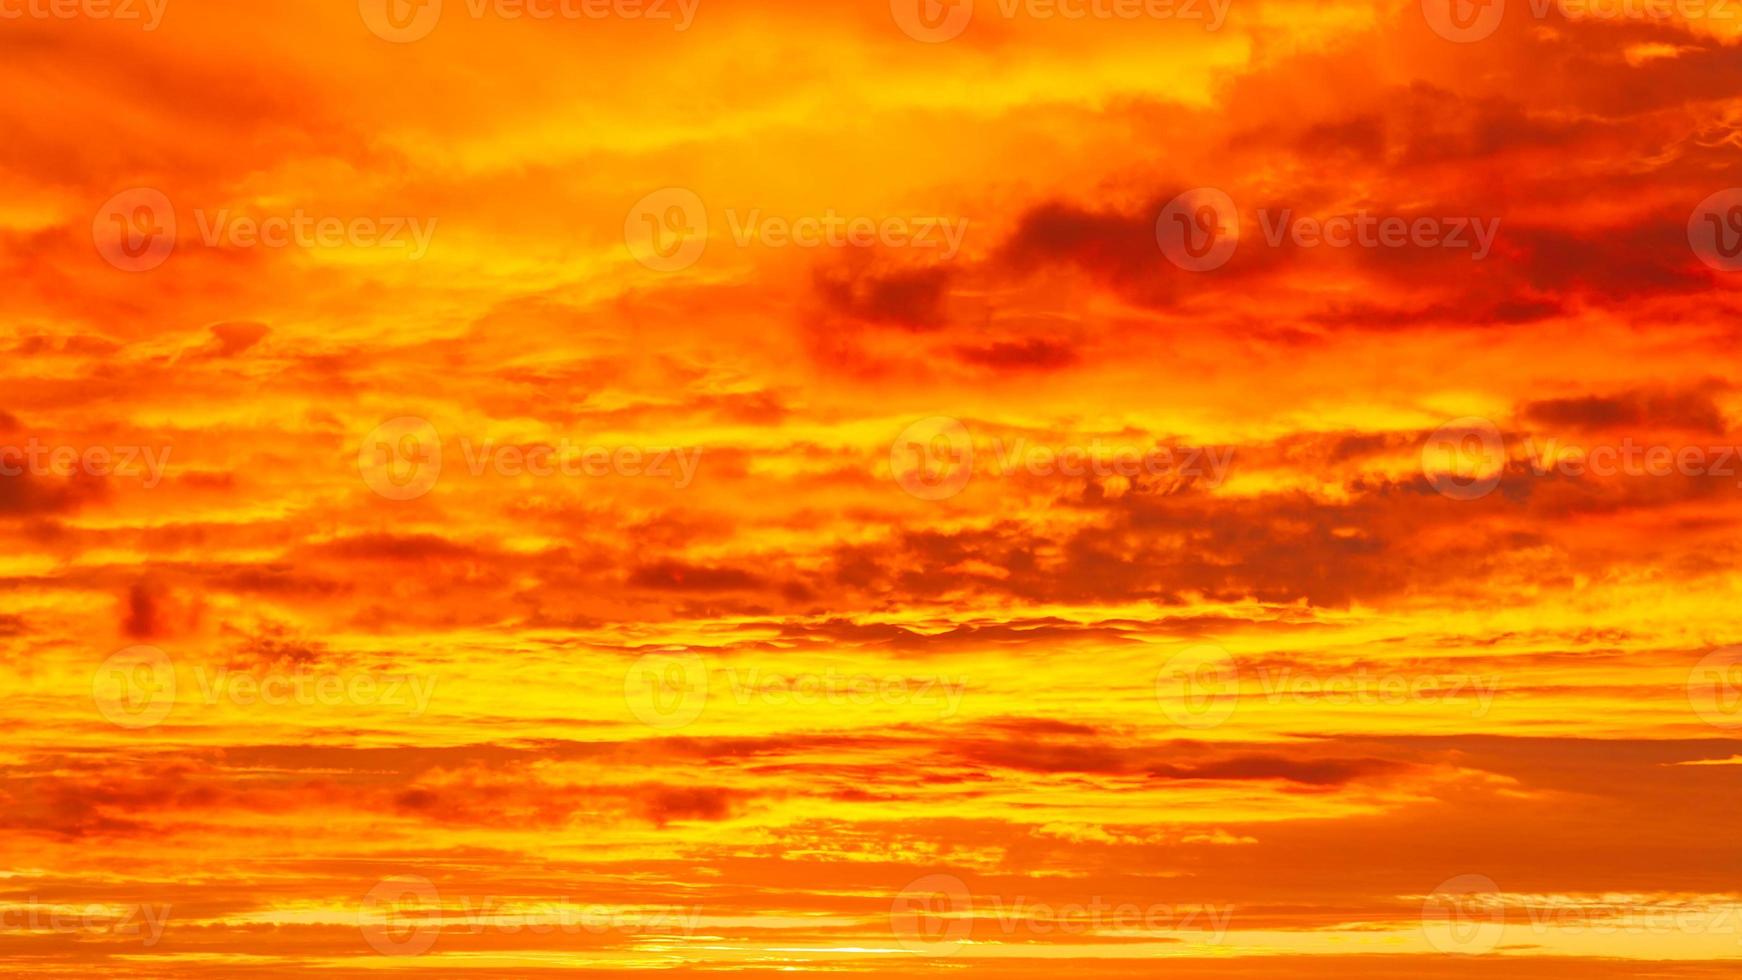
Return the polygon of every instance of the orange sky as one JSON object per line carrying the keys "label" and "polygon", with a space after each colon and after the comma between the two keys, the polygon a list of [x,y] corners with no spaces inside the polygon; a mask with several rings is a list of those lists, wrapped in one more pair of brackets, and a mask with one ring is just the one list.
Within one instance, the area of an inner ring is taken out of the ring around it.
{"label": "orange sky", "polygon": [[1691,0],[1346,2],[1342,0],[731,0],[0,0],[0,346],[1,717],[0,970],[16,976],[849,976],[1091,977],[1731,977],[1742,959],[1742,630],[1736,629],[1741,488],[1742,9]]}

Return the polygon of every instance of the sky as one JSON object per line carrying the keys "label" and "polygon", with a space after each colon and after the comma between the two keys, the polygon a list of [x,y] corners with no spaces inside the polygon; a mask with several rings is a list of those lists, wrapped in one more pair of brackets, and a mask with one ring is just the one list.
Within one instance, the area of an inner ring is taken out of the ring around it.
{"label": "sky", "polygon": [[1741,573],[1742,8],[1716,0],[842,0],[0,0],[0,724],[0,970],[39,977],[748,976],[1110,977],[1731,977],[1742,959],[1742,686]]}

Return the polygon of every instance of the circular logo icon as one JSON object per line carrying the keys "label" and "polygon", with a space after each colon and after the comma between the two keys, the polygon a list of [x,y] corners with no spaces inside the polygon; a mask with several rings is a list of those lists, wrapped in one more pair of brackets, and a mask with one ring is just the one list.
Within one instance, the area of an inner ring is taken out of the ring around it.
{"label": "circular logo icon", "polygon": [[1491,36],[1500,26],[1504,12],[1504,0],[1421,0],[1421,8],[1425,19],[1431,30],[1444,39],[1457,43],[1473,43]]}
{"label": "circular logo icon", "polygon": [[1422,915],[1423,930],[1430,946],[1443,953],[1477,955],[1492,951],[1501,941],[1504,930],[1504,905],[1498,886],[1490,877],[1466,873],[1444,881],[1424,900]]}
{"label": "circular logo icon", "polygon": [[149,271],[163,265],[175,248],[177,231],[176,213],[167,195],[154,188],[133,188],[114,195],[98,210],[92,225],[93,242],[100,256],[115,268],[131,272]]}
{"label": "circular logo icon", "polygon": [[624,682],[625,702],[634,716],[649,727],[669,730],[685,727],[699,718],[706,706],[708,697],[708,672],[706,660],[699,654],[645,654],[631,665]]}
{"label": "circular logo icon", "polygon": [[1239,217],[1234,201],[1227,193],[1212,187],[1202,187],[1187,191],[1175,197],[1161,212],[1156,223],[1156,239],[1164,255],[1177,267],[1192,272],[1210,271],[1225,265],[1232,257],[1239,243]]}
{"label": "circular logo icon", "polygon": [[1225,649],[1211,644],[1201,644],[1188,647],[1170,656],[1155,677],[1155,695],[1162,710],[1175,724],[1194,729],[1213,728],[1227,721],[1238,707],[1239,697],[1237,664]]}
{"label": "circular logo icon", "polygon": [[435,486],[442,470],[442,448],[439,434],[428,421],[417,417],[400,417],[385,422],[370,432],[359,449],[358,464],[362,480],[373,492],[387,499],[401,501],[422,497]]}
{"label": "circular logo icon", "polygon": [[1688,239],[1691,247],[1700,260],[1713,269],[1727,272],[1742,269],[1742,188],[1731,188],[1712,194],[1703,200],[1690,217],[1688,227]]}
{"label": "circular logo icon", "polygon": [[176,677],[171,659],[163,650],[153,646],[137,645],[120,650],[105,658],[92,678],[92,696],[98,711],[111,723],[127,729],[145,729],[161,723],[172,711],[176,698]]}
{"label": "circular logo icon", "polygon": [[625,241],[632,255],[647,268],[662,272],[678,271],[694,264],[700,259],[707,245],[708,221],[705,207],[699,195],[685,188],[664,188],[644,196],[629,211],[624,228]]}
{"label": "circular logo icon", "polygon": [[432,882],[420,876],[397,876],[380,880],[365,896],[358,914],[358,925],[366,941],[376,952],[386,956],[418,956],[428,951],[439,938],[440,895]]}
{"label": "circular logo icon", "polygon": [[1464,417],[1447,422],[1430,434],[1421,451],[1422,472],[1436,492],[1454,500],[1467,501],[1485,497],[1498,486],[1505,470],[1507,459],[1503,438],[1497,426],[1490,420],[1478,417]]}
{"label": "circular logo icon", "polygon": [[972,20],[974,0],[890,0],[891,13],[897,25],[911,38],[926,43],[939,43],[951,40],[962,34]]}
{"label": "circular logo icon", "polygon": [[965,424],[953,417],[930,417],[910,425],[895,439],[890,451],[891,472],[898,485],[909,494],[919,499],[933,501],[953,497],[965,489],[973,475],[974,450],[970,432]]}
{"label": "circular logo icon", "polygon": [[948,956],[958,951],[972,932],[972,899],[968,887],[960,878],[946,874],[930,874],[909,883],[892,901],[890,916],[892,932],[899,944],[911,952],[929,956]]}
{"label": "circular logo icon", "polygon": [[1687,689],[1690,704],[1702,720],[1712,726],[1722,728],[1742,728],[1742,646],[1732,646],[1713,651],[1705,656],[1689,674]]}
{"label": "circular logo icon", "polygon": [[359,0],[359,11],[366,27],[379,38],[394,43],[408,43],[422,39],[434,30],[441,16],[442,0]]}

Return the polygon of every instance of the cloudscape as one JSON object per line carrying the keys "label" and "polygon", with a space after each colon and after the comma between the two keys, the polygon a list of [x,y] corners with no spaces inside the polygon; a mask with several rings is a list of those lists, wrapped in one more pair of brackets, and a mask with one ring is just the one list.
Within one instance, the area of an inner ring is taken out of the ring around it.
{"label": "cloudscape", "polygon": [[1742,573],[1742,3],[1705,0],[0,0],[0,309],[0,717],[0,972],[33,977],[1003,977],[1718,978],[1742,965]]}

